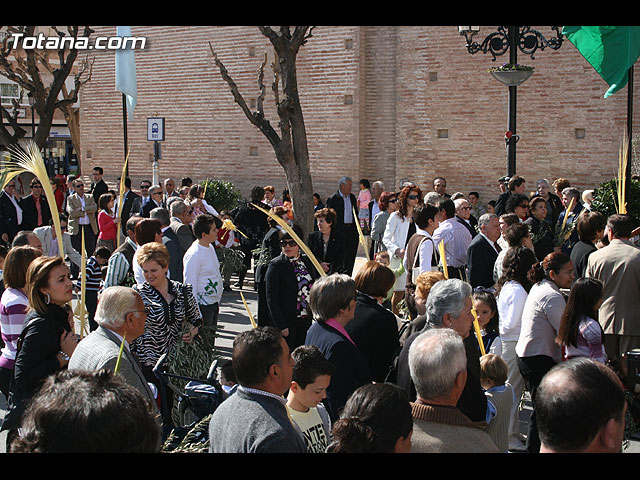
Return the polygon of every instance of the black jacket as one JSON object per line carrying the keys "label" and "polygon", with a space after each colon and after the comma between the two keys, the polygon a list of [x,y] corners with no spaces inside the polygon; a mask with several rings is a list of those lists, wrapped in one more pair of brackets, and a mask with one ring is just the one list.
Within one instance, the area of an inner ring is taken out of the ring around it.
{"label": "black jacket", "polygon": [[326,274],[339,273],[346,273],[344,266],[345,251],[344,234],[332,229],[327,247],[326,256],[324,253],[324,249],[322,235],[321,231],[316,231],[309,234],[307,241],[307,245],[316,258],[320,263],[325,262],[329,264],[329,270]]}
{"label": "black jacket", "polygon": [[169,267],[169,272],[171,280],[173,280],[182,283],[183,279],[183,257],[185,252],[182,248],[175,232],[170,228],[166,228],[163,234],[162,242],[167,247],[170,256]]}
{"label": "black jacket", "polygon": [[261,263],[257,265],[255,272],[255,280],[257,283],[264,282],[269,262],[281,254],[281,248],[279,243],[281,230],[277,227],[272,227],[266,234],[263,239],[260,248],[265,250],[264,255],[266,255],[269,259],[267,263]]}
{"label": "black jacket", "polygon": [[[334,229],[340,232],[344,231],[344,200],[340,192],[337,192],[326,200],[326,207],[334,209],[337,217]],[[355,209],[355,213],[353,213],[353,221],[354,223],[359,221],[357,214],[358,211],[357,206],[357,201],[355,195],[349,194],[350,201],[353,209]],[[357,237],[358,233],[355,229],[348,230]]]}
{"label": "black jacket", "polygon": [[305,345],[316,345],[323,354],[335,367],[330,384],[326,391],[327,398],[324,402],[333,423],[337,420],[344,405],[353,392],[359,387],[372,381],[370,370],[366,359],[355,345],[339,331],[323,322],[314,322],[307,333]]}
{"label": "black jacket", "polygon": [[13,203],[3,189],[0,193],[0,235],[4,234],[8,234],[8,244],[10,245],[14,237],[20,230],[20,225],[17,220],[17,212]]}
{"label": "black jacket", "polygon": [[498,254],[491,244],[481,235],[477,235],[471,242],[468,249],[467,263],[468,273],[468,280],[472,287],[482,286],[488,288],[492,287],[495,283],[493,279],[493,270]]}
{"label": "black jacket", "polygon": [[356,299],[356,305],[354,317],[345,327],[349,335],[356,344],[369,364],[373,382],[384,382],[386,378],[393,360],[399,353],[400,346],[398,336],[398,323],[395,316],[392,312],[378,304],[376,300],[364,294],[358,292]]}
{"label": "black jacket", "polygon": [[[462,412],[473,421],[486,421],[487,400],[480,382],[479,345],[472,331],[464,341],[465,348],[467,359],[467,380],[461,395],[458,401],[457,406]],[[433,327],[428,324],[422,330],[414,333],[406,339],[398,358],[397,369],[397,379],[396,384],[405,391],[408,396],[410,401],[414,402],[417,396],[414,383],[411,379],[408,362],[408,355],[410,347],[414,340],[425,330]]]}
{"label": "black jacket", "polygon": [[21,416],[27,404],[40,387],[44,379],[62,369],[56,356],[60,350],[60,336],[65,331],[71,331],[68,319],[68,312],[61,307],[51,304],[46,314],[42,315],[34,311],[30,312],[25,319],[25,327],[19,339],[13,378],[11,382],[8,411],[3,423],[2,430],[16,429],[19,425]]}
{"label": "black jacket", "polygon": [[38,217],[35,201],[32,193],[18,202],[23,211],[23,220],[20,228],[23,230],[33,230],[38,227],[50,225],[51,215],[49,205],[46,196],[42,195],[40,200],[41,204],[42,223],[39,225],[37,221]]}
{"label": "black jacket", "polygon": [[97,183],[92,183],[91,188],[91,193],[97,205],[99,204],[99,199],[101,195],[108,192],[108,187],[104,180],[100,179]]}
{"label": "black jacket", "polygon": [[[265,280],[266,286],[266,298],[269,311],[274,323],[279,330],[283,330],[287,328],[295,322],[297,317],[297,299],[298,285],[295,273],[290,260],[283,253],[271,261],[267,269]],[[302,254],[301,258],[313,280],[317,279],[319,274],[308,257]]]}

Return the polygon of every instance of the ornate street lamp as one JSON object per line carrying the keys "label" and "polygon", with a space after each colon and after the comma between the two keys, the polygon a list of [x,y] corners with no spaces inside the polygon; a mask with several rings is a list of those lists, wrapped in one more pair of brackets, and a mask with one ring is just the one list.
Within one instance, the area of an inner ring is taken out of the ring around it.
{"label": "ornate street lamp", "polygon": [[563,37],[560,26],[549,27],[555,32],[555,37],[547,39],[539,32],[528,26],[499,26],[496,31],[490,34],[480,43],[474,41],[474,36],[480,32],[480,26],[458,26],[459,33],[465,37],[467,50],[471,55],[479,52],[490,53],[494,62],[497,57],[509,52],[509,63],[491,72],[494,77],[507,85],[509,89],[508,110],[508,129],[504,136],[507,147],[507,175],[511,177],[516,174],[516,143],[520,137],[516,134],[517,86],[524,82],[533,72],[533,68],[524,68],[519,65],[517,59],[518,50],[534,59],[534,55],[538,49],[543,50],[549,48],[556,50],[560,48],[563,42]]}

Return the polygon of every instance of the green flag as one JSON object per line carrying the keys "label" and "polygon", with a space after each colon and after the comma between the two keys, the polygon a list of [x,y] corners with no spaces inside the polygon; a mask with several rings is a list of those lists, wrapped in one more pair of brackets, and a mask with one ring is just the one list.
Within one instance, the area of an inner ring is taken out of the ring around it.
{"label": "green flag", "polygon": [[602,77],[610,87],[605,94],[605,99],[625,86],[628,80],[628,70],[634,65],[640,54],[640,26],[563,26],[563,33],[567,38]]}

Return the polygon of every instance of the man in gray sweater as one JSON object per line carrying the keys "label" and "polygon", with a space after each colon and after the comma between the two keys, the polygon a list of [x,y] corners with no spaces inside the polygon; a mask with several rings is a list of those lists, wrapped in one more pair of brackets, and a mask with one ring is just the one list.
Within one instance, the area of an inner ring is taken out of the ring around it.
{"label": "man in gray sweater", "polygon": [[232,358],[232,362],[239,386],[236,392],[219,406],[212,416],[209,427],[210,453],[305,453],[306,449],[304,440],[293,424],[286,410],[286,400],[283,396],[291,386],[293,363],[287,343],[278,330],[273,327],[260,327],[240,333],[234,340]]}

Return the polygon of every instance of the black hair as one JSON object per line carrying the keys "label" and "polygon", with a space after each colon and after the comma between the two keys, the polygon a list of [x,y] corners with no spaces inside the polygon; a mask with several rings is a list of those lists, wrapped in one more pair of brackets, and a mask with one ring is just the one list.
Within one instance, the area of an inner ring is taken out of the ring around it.
{"label": "black hair", "polygon": [[303,389],[316,380],[318,376],[325,375],[332,376],[335,370],[335,365],[327,360],[319,348],[313,345],[303,345],[298,347],[291,353],[294,360],[293,374],[292,379]]}
{"label": "black hair", "polygon": [[505,283],[511,281],[517,281],[528,293],[533,283],[530,274],[534,264],[538,265],[535,253],[527,247],[521,246],[516,247],[510,247],[505,254],[503,261],[503,267],[502,274],[497,283],[496,288],[498,294]]}
{"label": "black hair", "polygon": [[360,179],[359,183],[363,185],[366,189],[370,188],[370,183],[368,179],[362,178],[364,179]]}
{"label": "black hair", "polygon": [[100,175],[103,175],[103,168],[101,167],[93,167],[93,171],[97,171]]}
{"label": "black hair", "polygon": [[551,271],[558,273],[562,267],[572,260],[569,256],[561,252],[554,252],[549,254],[539,263],[534,264],[528,274],[529,280],[534,283],[537,283],[546,278],[549,278],[548,274]]}
{"label": "black hair", "polygon": [[505,213],[511,213],[515,212],[515,208],[524,202],[524,201],[529,202],[529,197],[523,194],[519,193],[512,193],[508,198],[505,207]]}
{"label": "black hair", "polygon": [[438,210],[440,211],[444,211],[448,219],[453,218],[455,215],[455,203],[451,199],[447,198],[446,199],[440,200],[438,204]]}
{"label": "black hair", "polygon": [[[558,331],[556,342],[561,345],[568,345],[577,346],[579,324],[586,316],[598,321],[598,313],[596,305],[602,297],[603,293],[603,283],[596,279],[587,277],[585,278],[578,278],[571,289],[569,295]],[[601,338],[604,339],[604,333],[600,325]]]}
{"label": "black hair", "polygon": [[95,257],[99,257],[103,259],[108,260],[111,255],[111,251],[106,247],[97,247],[94,252],[93,256]]}
{"label": "black hair", "polygon": [[413,218],[415,225],[419,228],[425,230],[428,226],[428,220],[434,220],[436,216],[439,212],[438,208],[432,205],[428,204],[418,204],[413,210]]}
{"label": "black hair", "polygon": [[237,380],[234,368],[233,367],[233,363],[231,359],[226,359],[221,363],[219,368],[224,375],[227,380],[237,384]]}
{"label": "black hair", "polygon": [[474,290],[473,296],[473,300],[482,302],[489,306],[493,310],[493,315],[490,320],[488,324],[484,327],[485,331],[489,333],[499,333],[499,316],[497,303],[496,296],[491,291],[483,290]]}
{"label": "black hair", "polygon": [[209,233],[214,223],[219,230],[222,226],[222,221],[218,218],[210,214],[201,214],[196,217],[193,223],[193,232],[196,238],[199,239],[205,234]]}
{"label": "black hair", "polygon": [[25,412],[20,433],[10,446],[10,453],[159,453],[161,444],[160,421],[150,402],[135,388],[110,371],[103,369],[97,371],[63,370],[47,378]]}
{"label": "black hair", "polygon": [[262,383],[267,378],[271,365],[280,364],[283,353],[283,347],[281,343],[282,336],[279,330],[271,326],[253,328],[243,332],[236,336],[233,343],[232,361],[238,382],[244,386],[251,387]]}
{"label": "black hair", "polygon": [[387,383],[373,383],[362,386],[355,390],[344,406],[339,420],[335,422],[332,431],[333,439],[326,452],[333,453],[392,453],[398,438],[407,438],[413,429],[413,421],[411,407],[406,393],[395,385]]}

